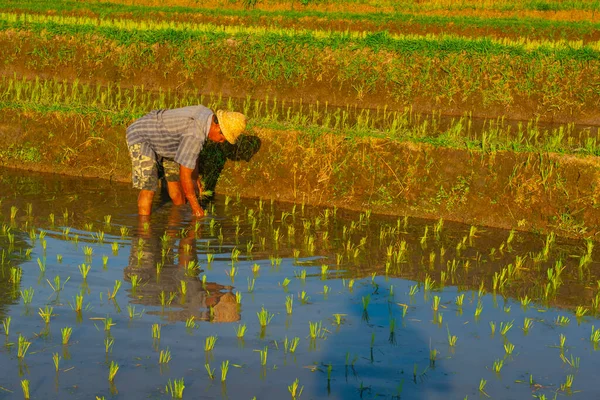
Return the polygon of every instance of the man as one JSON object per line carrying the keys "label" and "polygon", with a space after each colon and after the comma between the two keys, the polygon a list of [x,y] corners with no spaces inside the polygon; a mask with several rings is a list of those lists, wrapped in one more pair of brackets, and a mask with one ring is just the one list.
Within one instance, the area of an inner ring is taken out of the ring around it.
{"label": "man", "polygon": [[225,141],[234,144],[241,133],[245,130],[247,119],[242,113],[219,110],[215,113],[207,107],[199,105],[168,110],[164,109],[153,111],[137,120],[127,128],[127,142],[132,161],[132,182],[134,188],[141,189],[138,199],[138,215],[147,216],[151,214],[154,195],[158,187],[158,167],[162,165],[169,195],[175,205],[181,205],[188,201],[194,216],[199,217],[205,215],[198,201],[192,176],[200,153],[206,140],[221,143]]}

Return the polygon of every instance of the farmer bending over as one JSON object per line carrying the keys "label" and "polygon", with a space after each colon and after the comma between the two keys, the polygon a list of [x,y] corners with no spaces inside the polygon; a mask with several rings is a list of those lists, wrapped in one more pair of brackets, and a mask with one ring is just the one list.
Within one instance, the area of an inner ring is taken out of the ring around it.
{"label": "farmer bending over", "polygon": [[[226,141],[234,145],[239,135],[245,130],[247,118],[241,113],[219,110],[215,113],[207,107],[199,105],[168,110],[168,109],[155,110],[135,121],[127,128],[126,135],[128,147],[132,160],[132,182],[134,188],[141,189],[138,199],[138,214],[147,216],[151,214],[154,195],[158,187],[158,166],[163,168],[169,195],[175,205],[181,205],[188,201],[191,207],[193,215],[199,217],[205,215],[196,196],[195,184],[192,176],[200,153],[207,138],[218,143]],[[198,183],[199,192],[202,189]]]}

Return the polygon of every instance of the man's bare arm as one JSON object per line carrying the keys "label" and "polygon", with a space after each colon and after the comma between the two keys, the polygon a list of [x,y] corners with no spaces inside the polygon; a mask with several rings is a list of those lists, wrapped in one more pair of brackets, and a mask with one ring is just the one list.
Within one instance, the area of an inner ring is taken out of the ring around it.
{"label": "man's bare arm", "polygon": [[195,186],[196,184],[193,179],[192,176],[194,170],[180,165],[180,180],[184,194],[192,209],[193,215],[199,217],[204,216],[204,212],[200,205],[196,196]]}

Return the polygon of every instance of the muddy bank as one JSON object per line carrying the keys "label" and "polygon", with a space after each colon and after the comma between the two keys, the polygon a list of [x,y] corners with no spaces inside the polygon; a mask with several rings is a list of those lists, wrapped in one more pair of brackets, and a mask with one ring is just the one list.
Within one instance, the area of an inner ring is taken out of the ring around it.
{"label": "muddy bank", "polygon": [[[372,211],[376,213],[438,218],[473,224],[533,231],[555,231],[567,236],[596,236],[600,222],[600,161],[594,157],[580,157],[547,154],[471,151],[430,146],[425,144],[402,143],[373,138],[349,139],[339,135],[314,136],[304,132],[278,131],[252,126],[240,146],[220,145],[206,145],[200,168],[208,187],[219,193],[249,197],[274,198],[278,200]],[[25,113],[5,109],[0,117],[0,164],[9,167],[122,181],[130,180],[129,158],[124,137],[125,126],[115,126],[78,115]]]}

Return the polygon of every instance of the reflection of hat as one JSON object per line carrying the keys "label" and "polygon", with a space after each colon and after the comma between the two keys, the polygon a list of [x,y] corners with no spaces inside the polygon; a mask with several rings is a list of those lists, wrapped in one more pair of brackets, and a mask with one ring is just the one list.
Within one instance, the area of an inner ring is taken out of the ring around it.
{"label": "reflection of hat", "polygon": [[222,110],[218,110],[216,113],[219,124],[222,132],[228,142],[232,144],[235,144],[239,135],[245,130],[247,120],[246,116],[238,112],[226,111]]}
{"label": "reflection of hat", "polygon": [[220,297],[218,303],[214,307],[214,322],[231,322],[238,321],[240,317],[238,310],[238,306],[235,295],[229,292],[227,292]]}

